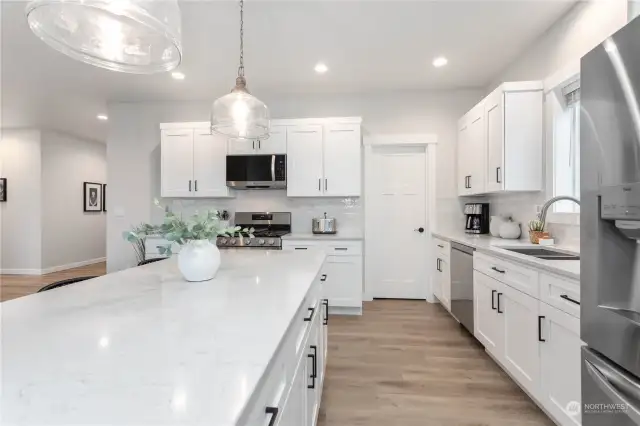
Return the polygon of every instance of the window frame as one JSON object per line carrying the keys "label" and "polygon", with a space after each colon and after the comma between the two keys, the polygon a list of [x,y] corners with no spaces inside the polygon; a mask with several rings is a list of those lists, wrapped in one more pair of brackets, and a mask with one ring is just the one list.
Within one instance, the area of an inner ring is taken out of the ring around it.
{"label": "window frame", "polygon": [[[554,191],[555,184],[554,175],[554,135],[556,114],[560,112],[557,108],[564,104],[564,97],[561,90],[568,85],[580,80],[580,67],[579,60],[567,66],[544,80],[545,102],[545,177],[545,201],[555,196]],[[553,223],[573,225],[580,225],[580,213],[572,212],[556,212],[552,207],[547,214],[546,223]]]}

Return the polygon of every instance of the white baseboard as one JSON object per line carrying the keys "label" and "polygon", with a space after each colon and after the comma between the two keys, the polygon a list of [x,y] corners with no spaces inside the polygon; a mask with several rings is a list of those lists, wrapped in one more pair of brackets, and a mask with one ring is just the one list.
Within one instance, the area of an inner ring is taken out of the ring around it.
{"label": "white baseboard", "polygon": [[46,268],[41,270],[41,275],[52,273],[75,268],[89,265],[97,263],[106,262],[106,256],[101,258],[91,259],[89,260],[71,263],[70,264],[62,265]]}
{"label": "white baseboard", "polygon": [[89,265],[106,261],[106,256],[101,258],[92,259],[84,261],[76,262],[64,265],[60,265],[43,269],[0,269],[0,274],[13,275],[43,275],[47,274]]}

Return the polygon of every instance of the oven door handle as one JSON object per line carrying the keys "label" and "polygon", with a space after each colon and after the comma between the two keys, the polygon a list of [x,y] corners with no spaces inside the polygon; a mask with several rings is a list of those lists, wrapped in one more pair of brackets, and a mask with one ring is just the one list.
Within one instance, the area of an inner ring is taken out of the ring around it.
{"label": "oven door handle", "polygon": [[271,179],[274,183],[276,179],[275,174],[275,166],[276,156],[274,155],[272,155],[271,162]]}

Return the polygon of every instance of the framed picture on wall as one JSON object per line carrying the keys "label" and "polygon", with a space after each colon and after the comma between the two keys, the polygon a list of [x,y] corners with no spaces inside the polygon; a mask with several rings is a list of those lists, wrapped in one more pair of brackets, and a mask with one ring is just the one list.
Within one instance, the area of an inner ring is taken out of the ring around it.
{"label": "framed picture on wall", "polygon": [[107,184],[103,184],[102,187],[102,210],[103,212],[107,212],[106,205],[106,196]]}
{"label": "framed picture on wall", "polygon": [[101,212],[103,199],[102,198],[102,184],[89,182],[84,182],[83,187],[83,204],[84,212]]}
{"label": "framed picture on wall", "polygon": [[0,178],[0,202],[6,202],[7,200],[7,179],[5,178]]}

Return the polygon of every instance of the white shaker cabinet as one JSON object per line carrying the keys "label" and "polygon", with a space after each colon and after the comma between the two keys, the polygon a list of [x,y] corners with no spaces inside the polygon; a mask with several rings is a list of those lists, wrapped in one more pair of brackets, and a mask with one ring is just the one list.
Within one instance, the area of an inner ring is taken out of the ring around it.
{"label": "white shaker cabinet", "polygon": [[287,150],[287,134],[285,126],[273,125],[270,129],[270,133],[269,138],[256,140],[242,139],[229,139],[228,144],[228,155],[261,155],[282,154],[286,154]]}
{"label": "white shaker cabinet", "polygon": [[320,125],[300,125],[298,126],[292,126],[287,129],[288,144],[287,145],[287,196],[292,197],[322,196],[324,187],[322,155],[323,153],[323,127]]}
{"label": "white shaker cabinet", "polygon": [[581,425],[581,414],[567,413],[568,404],[573,401],[579,402],[581,398],[581,372],[580,361],[581,357],[580,320],[570,315],[544,303],[540,303],[540,314],[542,318],[542,327],[541,334],[544,342],[540,344],[541,352],[541,399],[545,408],[565,426]]}
{"label": "white shaker cabinet", "polygon": [[[229,197],[233,194],[226,185],[226,165],[227,141],[225,137],[211,133],[208,123],[170,123],[161,125],[161,197],[207,198]],[[183,124],[190,127],[180,128],[175,125]]]}
{"label": "white shaker cabinet", "polygon": [[360,119],[355,122],[334,122],[327,118],[327,122],[320,120],[316,123],[287,125],[287,197],[356,197],[361,195],[362,154],[361,149],[361,136]]}
{"label": "white shaker cabinet", "polygon": [[542,191],[543,177],[543,87],[540,82],[521,82],[519,83],[505,83],[492,92],[485,100],[484,107],[486,126],[487,148],[486,192],[511,191]]}
{"label": "white shaker cabinet", "polygon": [[497,304],[503,302],[499,298],[499,294],[502,294],[502,283],[477,271],[474,271],[474,335],[495,358],[500,359],[502,356],[502,352],[504,336],[504,318],[501,316],[503,311],[503,306]]}
{"label": "white shaker cabinet", "polygon": [[451,311],[451,282],[450,259],[450,243],[446,241],[436,238],[434,238],[434,244],[433,249],[435,254],[434,265],[434,273],[432,277],[433,288],[432,289],[434,295],[447,310]]}
{"label": "white shaker cabinet", "polygon": [[486,138],[484,132],[485,125],[484,106],[481,102],[469,112],[459,121],[458,144],[458,181],[459,195],[471,195],[483,193],[485,190],[485,156]]}

